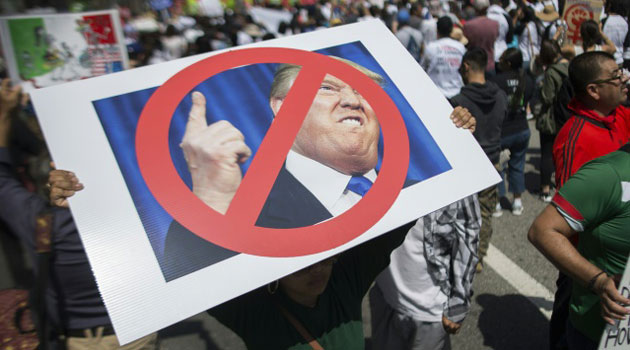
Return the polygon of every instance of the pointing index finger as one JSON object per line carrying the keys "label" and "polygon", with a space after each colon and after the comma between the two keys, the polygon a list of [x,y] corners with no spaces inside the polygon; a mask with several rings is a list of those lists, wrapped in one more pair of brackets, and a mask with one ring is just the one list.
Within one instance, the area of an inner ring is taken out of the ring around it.
{"label": "pointing index finger", "polygon": [[192,107],[190,111],[188,121],[186,125],[186,129],[185,134],[193,134],[201,130],[205,129],[208,125],[206,119],[206,100],[203,94],[195,90],[192,95]]}

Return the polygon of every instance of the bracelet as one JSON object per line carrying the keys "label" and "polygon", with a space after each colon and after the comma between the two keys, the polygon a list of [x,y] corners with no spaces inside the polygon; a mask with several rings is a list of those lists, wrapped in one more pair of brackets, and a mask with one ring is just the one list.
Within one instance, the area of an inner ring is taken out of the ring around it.
{"label": "bracelet", "polygon": [[597,292],[593,290],[593,289],[597,279],[598,279],[599,276],[605,273],[605,271],[600,271],[600,272],[593,276],[590,280],[587,285],[587,289],[595,293]]}

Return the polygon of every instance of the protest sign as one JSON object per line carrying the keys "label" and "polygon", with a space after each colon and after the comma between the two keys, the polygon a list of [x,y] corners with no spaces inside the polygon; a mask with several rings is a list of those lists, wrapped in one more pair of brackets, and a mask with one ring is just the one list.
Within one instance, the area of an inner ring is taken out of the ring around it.
{"label": "protest sign", "polygon": [[[617,326],[615,327],[607,325],[600,340],[599,350],[606,350],[610,349],[619,350],[630,350],[630,319],[617,322]],[[627,263],[623,274],[620,281],[618,289],[621,295],[626,298],[630,298],[630,264]]]}
{"label": "protest sign", "polygon": [[580,29],[581,23],[588,19],[592,19],[599,23],[604,1],[596,0],[567,0],[565,4],[564,11],[562,17],[567,26],[567,31],[566,36],[569,41],[574,44],[580,44],[582,40],[581,39]]}
{"label": "protest sign", "polygon": [[126,49],[119,16],[117,10],[65,14],[35,15],[6,17],[0,17],[0,37],[7,62],[9,75],[13,81],[22,83],[25,91],[71,81],[78,80],[123,70],[129,67]]}
{"label": "protest sign", "polygon": [[[336,254],[498,182],[498,175],[469,131],[457,129],[449,119],[452,107],[406,50],[379,20],[359,23],[216,52],[35,91],[31,96],[57,167],[76,172],[86,188],[70,199],[71,208],[111,319],[119,339],[125,343],[162,328]],[[237,156],[243,163],[237,171],[238,188],[224,214],[195,189],[196,175],[189,172],[190,154],[184,157],[184,136],[197,128],[187,126],[194,90],[206,97],[206,120],[199,130],[207,130],[218,125],[239,131],[252,154],[248,157]],[[351,171],[376,178],[373,185],[355,204],[338,204],[350,177],[339,169],[349,165],[343,161],[331,165],[306,153],[304,146],[324,139],[325,148],[334,148],[332,163],[343,157],[355,140],[366,148],[371,169]],[[294,78],[282,80],[278,63],[288,73],[302,67]],[[337,104],[355,110],[337,116]]]}

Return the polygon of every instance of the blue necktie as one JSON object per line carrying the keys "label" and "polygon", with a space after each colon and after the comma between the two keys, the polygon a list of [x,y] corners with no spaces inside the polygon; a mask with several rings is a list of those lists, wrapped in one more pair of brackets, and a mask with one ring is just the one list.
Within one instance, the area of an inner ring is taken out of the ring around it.
{"label": "blue necktie", "polygon": [[353,176],[350,180],[346,188],[351,191],[361,196],[364,196],[373,184],[371,181],[364,176]]}

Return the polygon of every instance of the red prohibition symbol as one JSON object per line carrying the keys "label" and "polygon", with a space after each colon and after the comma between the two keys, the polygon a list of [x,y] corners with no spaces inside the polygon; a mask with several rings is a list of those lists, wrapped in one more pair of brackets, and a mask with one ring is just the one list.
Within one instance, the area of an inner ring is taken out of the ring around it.
{"label": "red prohibition symbol", "polygon": [[[342,62],[321,54],[289,48],[254,48],[236,50],[206,58],[180,71],[154,92],[141,113],[136,132],[136,153],[141,173],[149,189],[160,205],[176,220],[190,231],[210,242],[231,250],[252,255],[275,257],[289,257],[313,254],[337,247],[359,236],[379,221],[394,203],[404,183],[409,163],[409,142],[405,125],[396,105],[380,86],[358,70]],[[312,226],[286,229],[276,229],[255,226],[256,220],[299,129],[326,74],[330,74],[352,86],[369,102],[378,117],[384,140],[384,154],[378,177],[369,192],[349,210],[331,219]],[[168,134],[171,120],[177,106],[190,91],[208,78],[231,68],[260,63],[287,63],[303,66],[286,99],[266,134],[225,215],[216,212],[196,197],[179,176],[170,157]]]}

